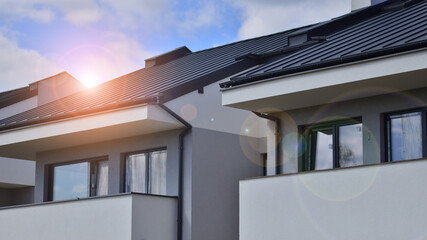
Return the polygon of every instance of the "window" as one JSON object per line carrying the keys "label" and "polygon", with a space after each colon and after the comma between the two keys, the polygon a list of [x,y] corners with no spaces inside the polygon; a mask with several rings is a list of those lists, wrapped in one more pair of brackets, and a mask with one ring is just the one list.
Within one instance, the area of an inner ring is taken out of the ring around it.
{"label": "window", "polygon": [[166,195],[166,166],[167,154],[166,150],[160,150],[158,151],[150,151],[142,152],[131,154],[126,155],[125,164],[126,164],[125,189],[126,192],[136,192],[153,194]]}
{"label": "window", "polygon": [[387,161],[397,161],[421,158],[426,155],[425,133],[426,115],[425,111],[417,110],[419,111],[411,111],[389,114],[386,115],[387,135]]}
{"label": "window", "polygon": [[330,169],[334,168],[354,166],[363,164],[363,126],[361,122],[357,120],[349,120],[330,123],[325,123],[317,124],[305,127],[305,153],[303,157],[304,164],[304,170],[313,170]]}
{"label": "window", "polygon": [[50,200],[56,201],[69,199],[82,198],[93,196],[100,196],[108,194],[108,162],[105,160],[89,160],[79,162],[54,165],[51,166],[51,193]]}

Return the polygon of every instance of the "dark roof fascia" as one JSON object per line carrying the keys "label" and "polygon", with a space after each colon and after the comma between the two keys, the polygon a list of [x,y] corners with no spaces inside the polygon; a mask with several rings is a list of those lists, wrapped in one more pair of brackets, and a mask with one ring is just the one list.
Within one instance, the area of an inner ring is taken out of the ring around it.
{"label": "dark roof fascia", "polygon": [[37,88],[31,91],[29,87],[25,87],[17,89],[1,93],[0,94],[0,109],[30,98],[38,95],[38,91]]}
{"label": "dark roof fascia", "polygon": [[374,58],[401,53],[408,52],[414,50],[421,50],[427,48],[427,41],[420,41],[422,42],[411,43],[392,48],[387,48],[360,54],[347,56],[340,58],[313,64],[307,64],[307,65],[284,69],[256,75],[244,77],[231,78],[231,80],[220,84],[220,88],[228,88],[236,86],[250,83],[271,78],[293,74],[307,71],[320,69],[329,67],[333,66],[337,66],[349,63],[353,63]]}

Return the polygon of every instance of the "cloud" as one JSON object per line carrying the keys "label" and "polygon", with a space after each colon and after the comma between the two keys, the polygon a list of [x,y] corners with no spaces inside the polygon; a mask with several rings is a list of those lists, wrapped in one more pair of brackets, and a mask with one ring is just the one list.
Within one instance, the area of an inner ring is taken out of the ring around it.
{"label": "cloud", "polygon": [[238,39],[244,39],[272,33],[286,30],[327,20],[340,15],[350,12],[350,2],[341,0],[319,0],[315,1],[311,0],[302,0],[298,1],[286,0],[266,0],[262,1],[250,0],[234,0],[234,5],[242,10],[242,24],[238,32]]}
{"label": "cloud", "polygon": [[31,0],[0,0],[0,17],[3,19],[14,20],[18,20],[22,18],[28,18],[34,20],[38,22],[44,22],[44,23],[52,21],[55,15],[52,10],[45,6],[36,6],[36,2],[32,2]]}
{"label": "cloud", "polygon": [[34,82],[55,74],[61,71],[60,69],[47,59],[35,51],[34,50],[24,49],[20,48],[15,41],[6,37],[0,31],[0,51],[3,55],[0,59],[0,91],[4,91],[25,86],[30,83]]}
{"label": "cloud", "polygon": [[178,28],[177,30],[180,34],[184,36],[190,34],[199,29],[209,27],[215,26],[219,27],[221,24],[221,19],[220,6],[214,1],[200,2],[199,5],[187,10],[177,14],[178,21],[175,22]]}
{"label": "cloud", "polygon": [[47,23],[51,22],[57,18],[60,14],[64,20],[76,25],[80,25],[95,22],[99,20],[101,15],[100,10],[97,4],[94,0],[60,0],[62,1],[54,0],[0,0],[0,17],[4,19],[15,20],[26,18],[34,20],[38,22]]}
{"label": "cloud", "polygon": [[150,28],[157,27],[161,24],[167,21],[168,17],[167,13],[171,10],[171,4],[170,0],[128,0],[124,1],[110,0],[98,0],[99,4],[101,7],[103,12],[103,16],[107,19],[109,19],[111,23],[119,25],[122,28],[136,29],[141,27],[146,28]]}

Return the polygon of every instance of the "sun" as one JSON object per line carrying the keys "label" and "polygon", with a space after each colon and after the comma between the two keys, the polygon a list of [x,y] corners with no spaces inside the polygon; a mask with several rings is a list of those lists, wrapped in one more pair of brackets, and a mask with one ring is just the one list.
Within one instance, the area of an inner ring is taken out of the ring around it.
{"label": "sun", "polygon": [[96,74],[92,73],[87,73],[85,74],[79,78],[80,82],[82,82],[86,87],[91,88],[99,84],[99,78]]}

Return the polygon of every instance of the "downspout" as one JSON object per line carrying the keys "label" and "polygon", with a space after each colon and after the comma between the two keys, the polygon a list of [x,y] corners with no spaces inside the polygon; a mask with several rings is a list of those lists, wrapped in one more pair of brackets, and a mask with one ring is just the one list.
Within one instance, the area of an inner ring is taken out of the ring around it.
{"label": "downspout", "polygon": [[281,174],[281,170],[280,168],[281,164],[280,157],[280,134],[281,136],[280,130],[281,132],[280,125],[280,119],[276,117],[272,116],[269,115],[265,113],[261,113],[253,111],[252,111],[254,114],[261,118],[267,119],[271,121],[275,122],[275,129],[276,127],[275,134],[275,158],[276,166],[275,170],[276,174]]}
{"label": "downspout", "polygon": [[192,125],[186,121],[180,116],[167,107],[162,103],[160,101],[159,97],[157,97],[156,104],[159,106],[176,119],[180,122],[186,127],[179,135],[179,169],[178,176],[179,180],[178,183],[179,184],[178,189],[178,195],[177,224],[177,240],[182,240],[183,236],[183,160],[184,142],[184,138],[187,133],[192,129]]}

